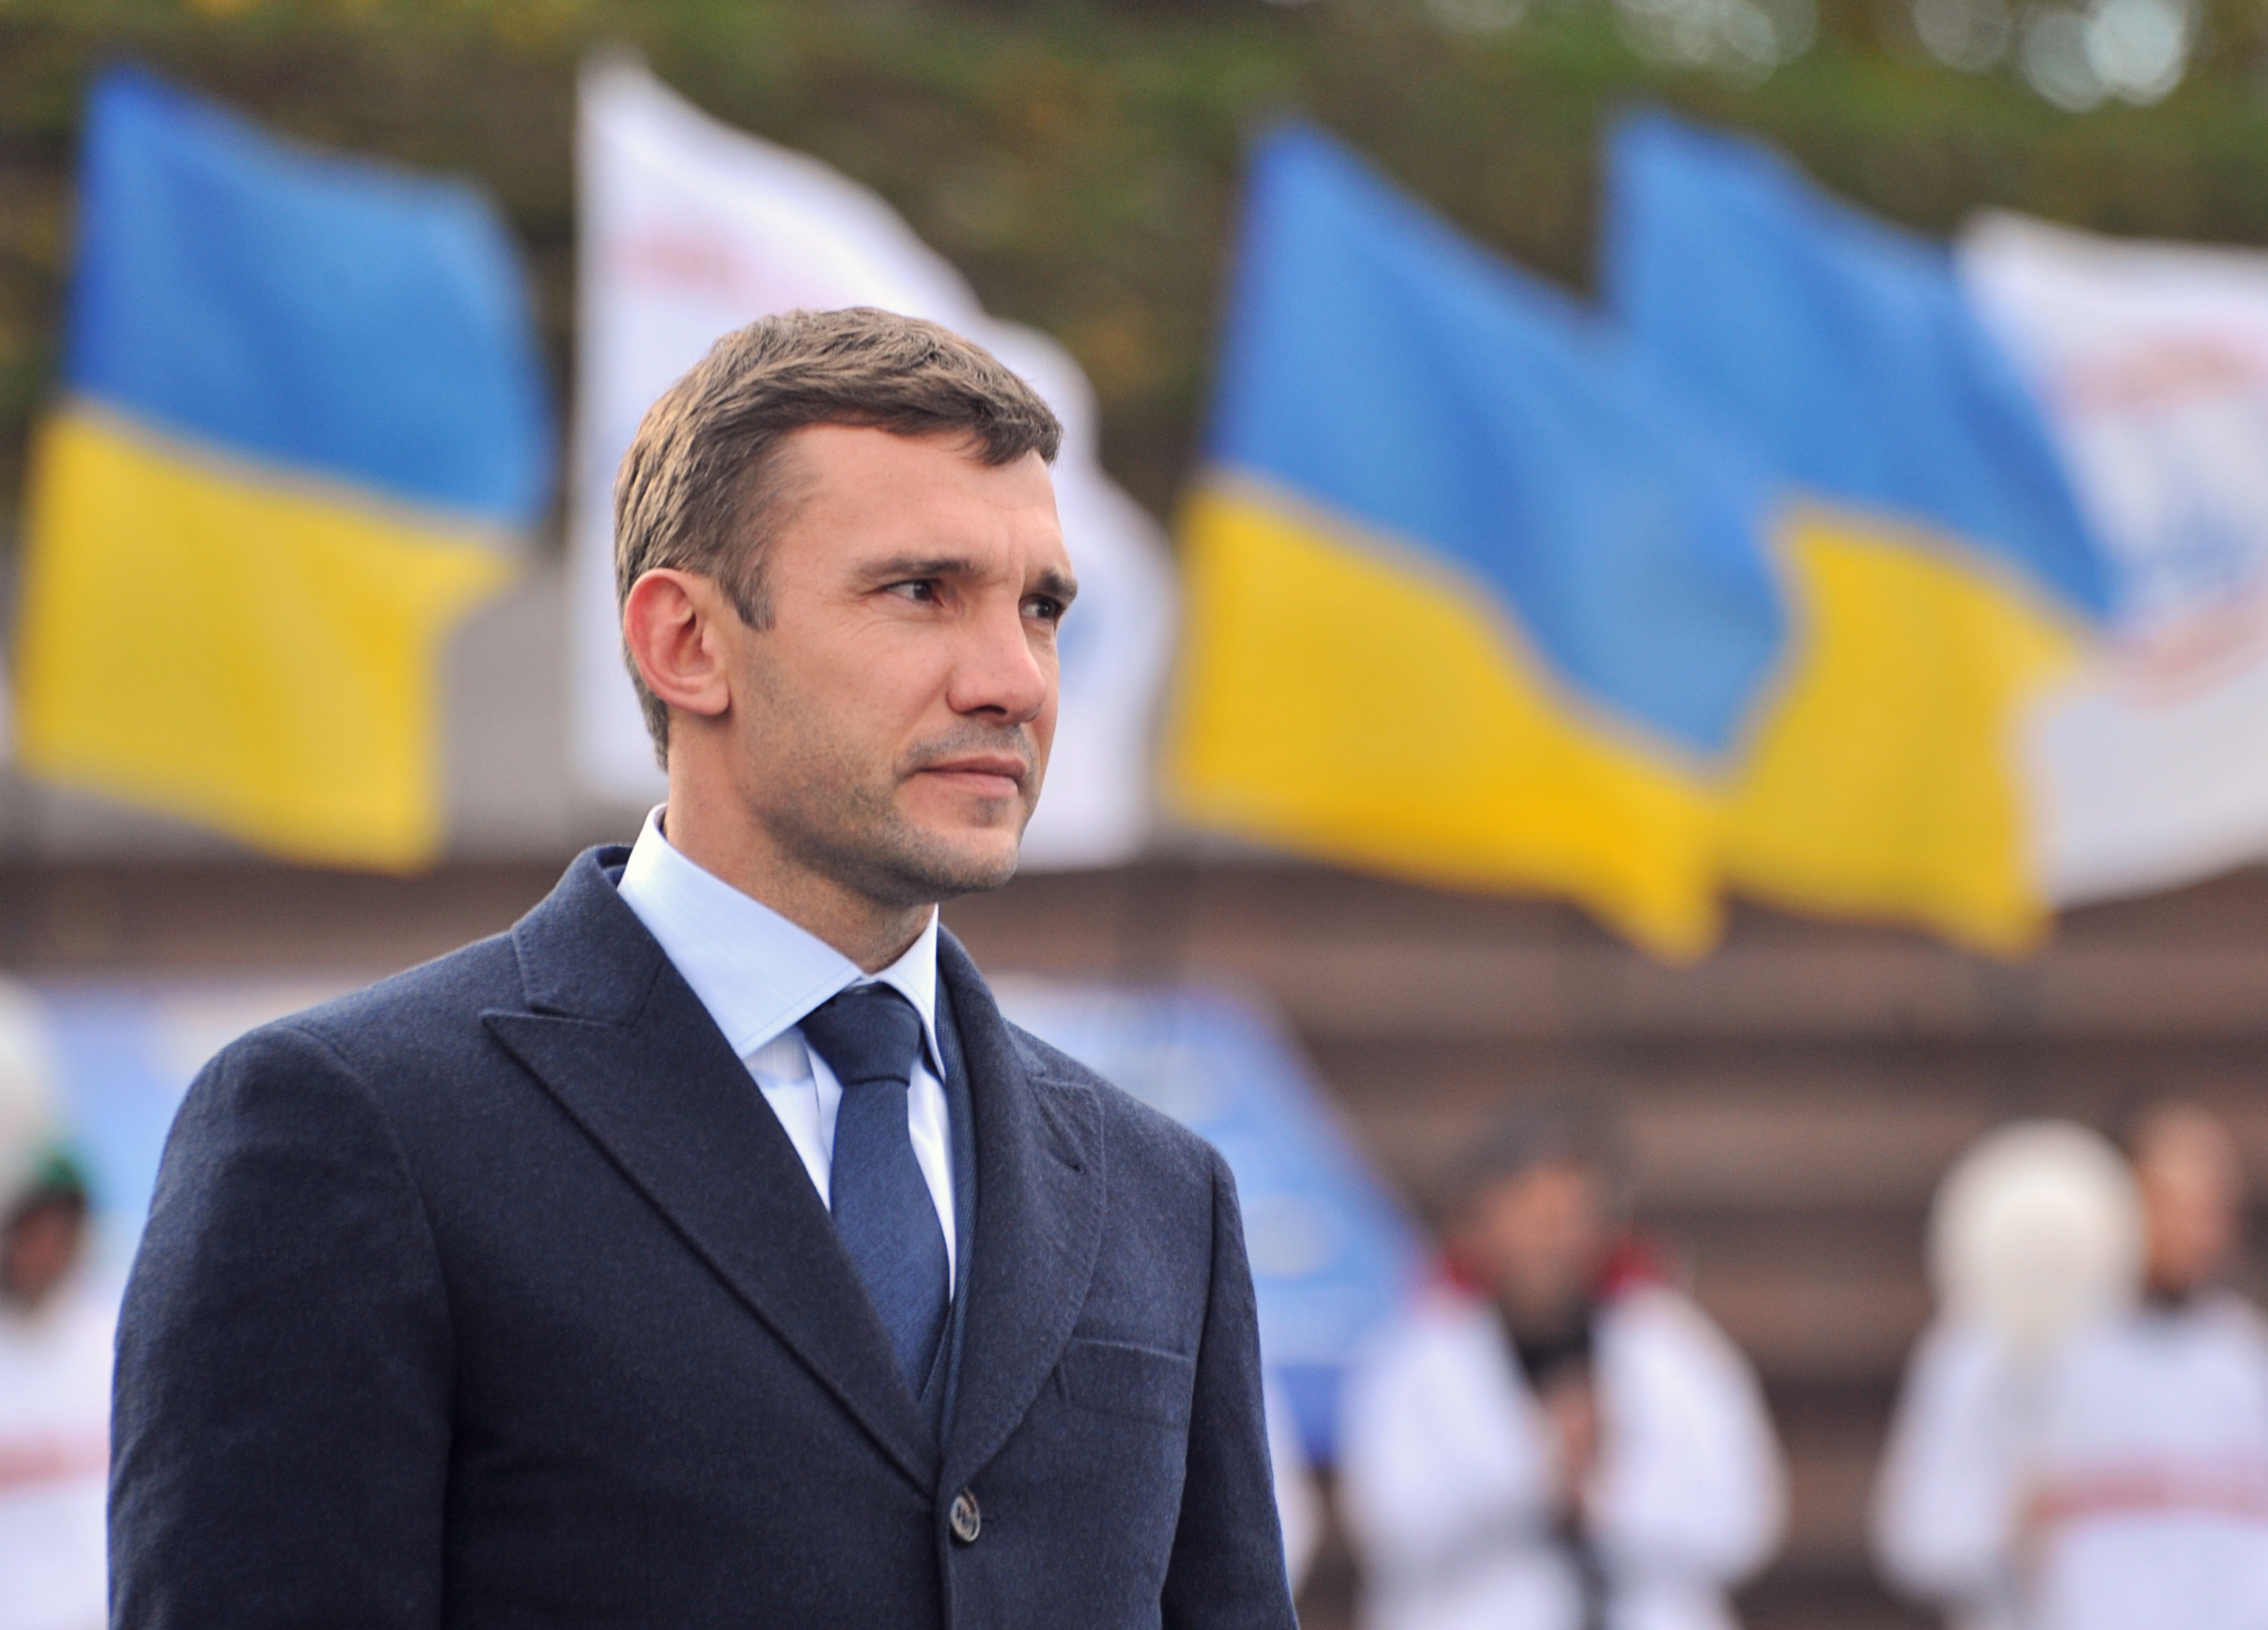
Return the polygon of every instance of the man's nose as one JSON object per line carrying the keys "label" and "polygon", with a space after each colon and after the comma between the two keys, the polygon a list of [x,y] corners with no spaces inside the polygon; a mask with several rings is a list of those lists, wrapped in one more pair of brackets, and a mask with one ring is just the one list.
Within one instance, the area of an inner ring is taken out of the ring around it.
{"label": "man's nose", "polygon": [[1042,712],[1055,692],[1055,674],[1035,645],[1019,604],[1012,604],[1003,612],[990,608],[964,626],[964,641],[948,699],[955,712],[965,715],[989,713],[1017,724],[1030,721]]}

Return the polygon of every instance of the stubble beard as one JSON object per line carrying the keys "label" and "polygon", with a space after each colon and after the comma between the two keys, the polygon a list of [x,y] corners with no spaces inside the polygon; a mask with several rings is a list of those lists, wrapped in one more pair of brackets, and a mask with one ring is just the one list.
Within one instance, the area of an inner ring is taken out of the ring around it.
{"label": "stubble beard", "polygon": [[[837,740],[815,739],[799,732],[793,743],[775,742],[773,751],[749,761],[762,788],[749,790],[762,804],[761,819],[784,854],[801,868],[883,906],[909,909],[1003,886],[1018,870],[1018,844],[995,854],[975,853],[909,820],[896,803],[897,790],[922,765],[974,747],[993,749],[1003,745],[998,731],[917,750],[908,764],[875,768],[863,764]],[[1030,814],[1038,776],[1035,766],[1018,821],[1018,838]]]}

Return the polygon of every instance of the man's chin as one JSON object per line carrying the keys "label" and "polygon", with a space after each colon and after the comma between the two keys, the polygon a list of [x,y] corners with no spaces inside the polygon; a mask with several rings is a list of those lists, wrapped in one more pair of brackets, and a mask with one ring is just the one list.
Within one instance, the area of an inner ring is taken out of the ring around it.
{"label": "man's chin", "polygon": [[902,833],[901,843],[893,846],[892,868],[909,893],[926,901],[998,889],[1017,874],[1021,833],[990,829],[979,832],[918,829]]}

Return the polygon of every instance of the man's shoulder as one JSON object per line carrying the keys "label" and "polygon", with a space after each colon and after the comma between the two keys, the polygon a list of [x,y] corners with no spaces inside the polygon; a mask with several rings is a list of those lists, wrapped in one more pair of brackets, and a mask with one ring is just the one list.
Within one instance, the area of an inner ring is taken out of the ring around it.
{"label": "man's shoulder", "polygon": [[222,1062],[298,1063],[303,1068],[341,1068],[374,1082],[413,1083],[494,1056],[484,1017],[492,1014],[556,1013],[620,1020],[644,1001],[661,956],[630,912],[618,905],[608,866],[627,853],[617,847],[588,850],[571,863],[557,885],[512,928],[248,1033],[220,1055]]}
{"label": "man's shoulder", "polygon": [[1012,1022],[1004,1020],[1012,1039],[1021,1054],[1027,1075],[1044,1089],[1077,1090],[1092,1097],[1101,1119],[1115,1165],[1132,1162],[1210,1180],[1227,1168],[1211,1144],[1187,1127],[1140,1100],[1067,1053]]}
{"label": "man's shoulder", "polygon": [[502,1008],[514,1010],[525,1006],[519,969],[509,934],[490,936],[395,975],[271,1022],[240,1037],[222,1055],[240,1061],[295,1058],[319,1066],[322,1060],[371,1079],[402,1079],[405,1067],[423,1060],[437,1061],[483,1035],[481,1015]]}
{"label": "man's shoulder", "polygon": [[2213,1287],[2200,1291],[2194,1298],[2193,1317],[2199,1327],[2213,1333],[2223,1340],[2251,1349],[2254,1357],[2268,1356],[2268,1318],[2252,1300],[2226,1287]]}
{"label": "man's shoulder", "polygon": [[1381,1320],[1364,1345],[1365,1362],[1373,1367],[1399,1364],[1431,1365],[1448,1355],[1452,1362],[1463,1362],[1477,1352],[1501,1355],[1505,1351],[1501,1322],[1488,1301],[1444,1274],[1437,1271],[1410,1287],[1388,1317]]}
{"label": "man's shoulder", "polygon": [[1602,1311],[1598,1330],[1605,1362],[1640,1369],[1706,1370],[1724,1376],[1747,1377],[1752,1368],[1735,1343],[1689,1295],[1668,1282],[1645,1282],[1612,1296]]}
{"label": "man's shoulder", "polygon": [[266,1156],[242,1170],[256,1186],[292,1168],[330,1174],[395,1162],[419,1149],[449,1148],[464,1128],[466,1105],[485,1097],[491,1105],[508,1056],[488,1033],[482,1015],[498,1008],[526,1010],[511,939],[500,936],[250,1031],[227,1045],[205,1063],[185,1098],[170,1134],[166,1168],[190,1173],[252,1149],[295,1150],[303,1165]]}

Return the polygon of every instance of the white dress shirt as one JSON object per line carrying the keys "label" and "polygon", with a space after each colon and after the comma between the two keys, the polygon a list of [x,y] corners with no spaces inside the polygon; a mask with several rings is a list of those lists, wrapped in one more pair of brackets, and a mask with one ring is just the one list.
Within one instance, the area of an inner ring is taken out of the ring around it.
{"label": "white dress shirt", "polygon": [[952,1275],[957,1251],[947,1106],[935,1024],[937,917],[934,909],[920,936],[897,961],[871,977],[835,948],[690,861],[666,841],[659,807],[647,818],[618,885],[621,897],[651,932],[748,1069],[802,1159],[823,1205],[830,1203],[831,1155],[842,1088],[824,1059],[806,1046],[799,1026],[803,1017],[844,989],[863,983],[887,984],[909,1001],[922,1021],[925,1051],[911,1070],[908,1098],[909,1128],[916,1157],[935,1205]]}

